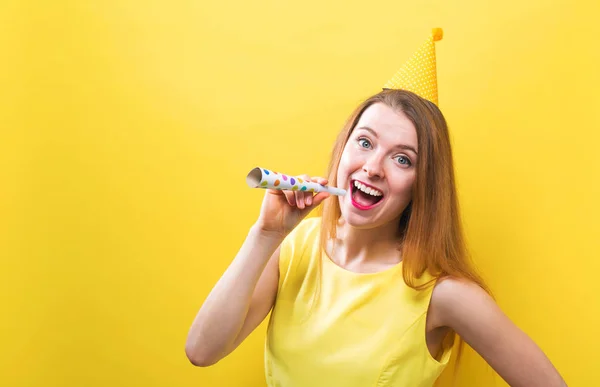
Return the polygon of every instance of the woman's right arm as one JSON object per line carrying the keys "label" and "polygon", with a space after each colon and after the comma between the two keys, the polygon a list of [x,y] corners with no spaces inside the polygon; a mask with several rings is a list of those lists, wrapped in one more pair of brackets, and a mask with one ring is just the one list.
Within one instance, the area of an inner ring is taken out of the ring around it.
{"label": "woman's right arm", "polygon": [[[293,230],[308,213],[328,197],[328,193],[322,192],[313,197],[311,193],[267,190],[263,201],[259,218],[252,228],[235,258],[210,293],[197,314],[189,331],[185,349],[188,359],[196,366],[208,366],[214,364],[231,352],[262,322],[272,307],[277,293],[279,274],[278,266],[279,256],[279,247],[284,238]],[[323,184],[327,184],[327,180],[322,178],[305,178]]]}
{"label": "woman's right arm", "polygon": [[278,266],[279,246],[282,240],[278,235],[264,234],[256,224],[251,229],[238,254],[212,290],[199,311],[189,332],[185,350],[188,358],[195,366],[208,366],[214,364],[235,349],[262,321],[271,309],[277,292],[278,280]]}

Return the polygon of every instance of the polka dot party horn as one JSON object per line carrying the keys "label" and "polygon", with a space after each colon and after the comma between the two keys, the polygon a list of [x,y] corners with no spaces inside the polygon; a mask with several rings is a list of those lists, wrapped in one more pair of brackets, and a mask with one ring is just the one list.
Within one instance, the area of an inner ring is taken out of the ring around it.
{"label": "polka dot party horn", "polygon": [[299,177],[282,174],[274,171],[258,167],[256,167],[249,172],[246,178],[247,185],[253,188],[275,189],[282,190],[317,192],[327,192],[334,195],[342,196],[346,194],[346,190],[339,188],[326,186],[313,182],[307,181]]}

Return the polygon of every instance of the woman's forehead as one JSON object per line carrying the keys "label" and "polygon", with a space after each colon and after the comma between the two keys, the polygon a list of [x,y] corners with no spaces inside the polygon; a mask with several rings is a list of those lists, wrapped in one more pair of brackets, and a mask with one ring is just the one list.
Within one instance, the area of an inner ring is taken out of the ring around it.
{"label": "woman's forehead", "polygon": [[399,141],[415,147],[417,146],[417,134],[413,123],[401,110],[395,110],[384,104],[379,103],[370,106],[364,111],[355,127],[354,131],[367,131],[379,138],[388,139],[392,141]]}

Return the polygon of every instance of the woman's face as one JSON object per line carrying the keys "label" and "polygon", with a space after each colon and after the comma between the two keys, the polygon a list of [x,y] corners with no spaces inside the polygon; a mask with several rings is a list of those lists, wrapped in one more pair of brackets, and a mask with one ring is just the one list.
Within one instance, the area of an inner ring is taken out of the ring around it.
{"label": "woman's face", "polygon": [[418,144],[416,130],[413,124],[402,111],[395,111],[383,103],[376,103],[367,108],[361,116],[344,148],[337,173],[338,187],[348,189],[349,194],[338,198],[342,216],[348,224],[358,228],[374,228],[398,221],[402,213],[411,200],[411,189],[416,177],[417,149]]}

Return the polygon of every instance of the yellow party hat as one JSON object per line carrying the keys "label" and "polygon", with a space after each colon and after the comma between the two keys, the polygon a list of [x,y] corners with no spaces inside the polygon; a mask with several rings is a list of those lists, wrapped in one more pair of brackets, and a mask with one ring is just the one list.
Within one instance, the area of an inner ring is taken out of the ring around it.
{"label": "yellow party hat", "polygon": [[434,28],[430,36],[420,48],[405,64],[383,87],[383,89],[401,89],[410,91],[438,105],[438,99],[436,61],[435,46],[434,42],[442,39],[444,31],[440,28]]}

